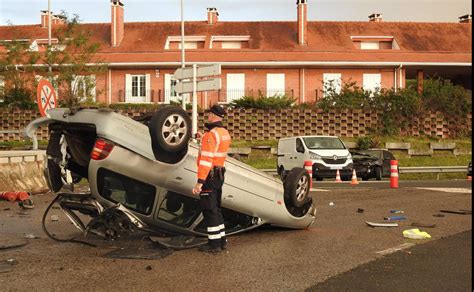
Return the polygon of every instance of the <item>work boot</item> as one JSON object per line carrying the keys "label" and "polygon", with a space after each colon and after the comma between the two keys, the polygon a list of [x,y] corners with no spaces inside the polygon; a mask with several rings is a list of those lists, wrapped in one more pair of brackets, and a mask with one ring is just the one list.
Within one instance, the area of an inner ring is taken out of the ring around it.
{"label": "work boot", "polygon": [[205,244],[198,247],[198,249],[199,251],[204,252],[215,253],[223,251],[221,247],[216,247],[212,246],[208,243]]}
{"label": "work boot", "polygon": [[223,250],[227,249],[228,243],[227,238],[226,240],[225,238],[221,240],[221,246],[222,250]]}

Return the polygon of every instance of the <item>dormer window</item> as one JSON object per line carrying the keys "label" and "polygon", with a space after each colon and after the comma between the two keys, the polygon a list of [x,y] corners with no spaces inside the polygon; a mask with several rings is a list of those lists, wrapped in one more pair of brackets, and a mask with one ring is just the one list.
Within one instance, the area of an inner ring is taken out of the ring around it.
{"label": "dormer window", "polygon": [[364,50],[398,50],[400,49],[398,45],[393,36],[351,36],[354,45],[357,49]]}
{"label": "dormer window", "polygon": [[213,36],[211,37],[210,48],[213,49],[236,49],[249,48],[249,44],[250,36]]}
{"label": "dormer window", "polygon": [[[204,36],[185,36],[184,41],[184,48],[187,49],[203,49],[205,44],[206,37]],[[181,49],[181,37],[179,36],[169,36],[167,39],[165,46],[165,50],[176,50]]]}

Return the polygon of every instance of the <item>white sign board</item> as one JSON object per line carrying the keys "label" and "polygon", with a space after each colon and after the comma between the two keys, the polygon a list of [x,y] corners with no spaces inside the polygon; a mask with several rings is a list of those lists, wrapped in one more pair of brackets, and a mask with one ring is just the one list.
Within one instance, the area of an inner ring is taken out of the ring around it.
{"label": "white sign board", "polygon": [[[216,64],[214,65],[201,67],[197,67],[196,74],[196,78],[208,77],[213,76],[220,75],[221,73],[221,66],[220,64]],[[189,68],[180,68],[175,71],[174,76],[175,80],[192,79],[193,77],[193,68],[191,67]]]}
{"label": "white sign board", "polygon": [[[206,91],[217,90],[221,89],[221,78],[214,78],[212,79],[196,81],[196,90],[197,92],[202,91]],[[193,81],[181,81],[183,82],[180,82],[176,85],[175,89],[178,94],[188,93],[192,93],[193,91]]]}

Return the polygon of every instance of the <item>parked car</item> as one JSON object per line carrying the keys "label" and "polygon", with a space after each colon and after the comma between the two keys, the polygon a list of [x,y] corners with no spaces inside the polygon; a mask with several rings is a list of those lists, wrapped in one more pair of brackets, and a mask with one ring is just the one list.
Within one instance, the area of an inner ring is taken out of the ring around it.
{"label": "parked car", "polygon": [[380,180],[384,177],[390,177],[390,160],[397,160],[392,153],[387,150],[383,149],[371,149],[367,150],[355,150],[351,151],[353,156],[354,166],[355,171],[356,169],[357,176],[362,178],[363,180],[367,180],[373,178]]}
{"label": "parked car", "polygon": [[351,151],[353,162],[353,167],[356,171],[357,177],[359,177],[365,181],[369,180],[370,178],[374,178],[378,180],[382,180],[382,160],[381,160],[375,156],[354,151]]}
{"label": "parked car", "polygon": [[472,161],[470,161],[468,165],[467,172],[467,176],[472,176]]}
{"label": "parked car", "polygon": [[[191,140],[190,119],[187,113],[178,107],[167,106],[159,109],[150,119],[144,119],[140,122],[109,110],[91,109],[72,110],[63,108],[50,110],[47,116],[34,121],[27,126],[26,133],[31,138],[40,125],[48,125],[50,133],[47,155],[46,177],[52,191],[59,194],[57,202],[77,227],[84,232],[91,232],[110,238],[117,237],[118,230],[138,228],[176,234],[208,236],[199,205],[199,197],[191,193],[197,178],[197,158],[199,145]],[[222,205],[227,234],[234,234],[267,224],[289,228],[302,229],[309,227],[315,220],[316,209],[309,193],[309,174],[301,167],[292,167],[285,182],[229,157],[226,161],[226,179],[223,188]],[[71,177],[86,179],[90,187],[90,194],[64,192],[64,185],[71,182]],[[93,219],[87,225],[76,216],[77,212],[89,215]]]}
{"label": "parked car", "polygon": [[277,166],[278,173],[284,181],[290,170],[296,167],[303,167],[305,161],[312,161],[313,178],[320,181],[326,178],[335,178],[337,170],[339,170],[342,180],[350,180],[352,173],[353,166],[352,157],[348,149],[338,137],[332,136],[296,136],[298,137],[283,138],[278,141]]}

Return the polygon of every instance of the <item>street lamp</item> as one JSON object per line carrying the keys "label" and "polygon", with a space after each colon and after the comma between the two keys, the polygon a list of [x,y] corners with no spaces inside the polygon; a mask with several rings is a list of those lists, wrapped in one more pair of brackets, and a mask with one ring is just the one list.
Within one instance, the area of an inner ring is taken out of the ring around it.
{"label": "street lamp", "polygon": [[[185,54],[184,39],[185,35],[184,30],[184,6],[183,1],[185,0],[181,0],[181,67],[184,68],[185,68]],[[186,109],[186,102],[184,96],[184,94],[181,94],[182,102],[182,106],[185,111]]]}

